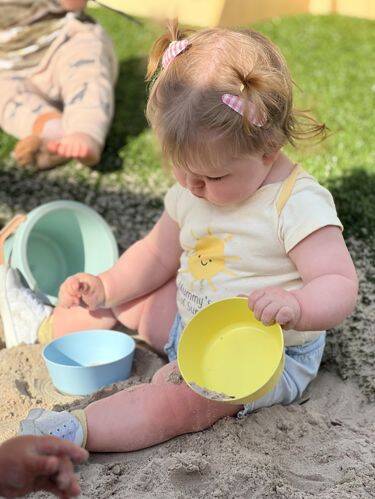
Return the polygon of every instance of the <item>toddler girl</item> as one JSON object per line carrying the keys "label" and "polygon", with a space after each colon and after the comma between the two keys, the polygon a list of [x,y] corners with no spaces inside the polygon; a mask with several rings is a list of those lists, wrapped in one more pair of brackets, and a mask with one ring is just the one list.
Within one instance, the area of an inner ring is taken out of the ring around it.
{"label": "toddler girl", "polygon": [[[150,59],[148,76],[153,82],[147,108],[147,116],[159,139],[177,182],[166,194],[164,212],[149,234],[129,248],[112,268],[98,276],[79,274],[71,277],[61,286],[59,306],[52,313],[45,307],[38,312],[33,335],[23,339],[34,341],[36,334],[48,340],[84,328],[113,328],[118,321],[135,330],[160,352],[166,351],[170,362],[156,373],[151,383],[136,386],[90,404],[85,410],[61,413],[35,409],[21,425],[22,433],[59,435],[67,439],[75,426],[74,441],[92,451],[129,451],[153,445],[181,434],[203,430],[221,418],[277,404],[290,404],[299,397],[317,373],[324,349],[325,330],[338,324],[354,309],[357,293],[357,280],[355,270],[342,236],[342,229],[330,193],[281,151],[282,147],[302,135],[292,103],[292,82],[285,62],[278,50],[267,38],[251,30],[206,29],[184,37],[173,24],[169,33],[156,41]],[[256,317],[265,324],[279,323],[283,326],[286,349],[285,368],[276,388],[260,399],[243,407],[206,399],[194,392],[176,376],[176,350],[183,327],[201,309],[215,300],[245,294]],[[22,288],[12,273],[9,279],[20,308],[31,307],[32,299],[22,300]],[[314,124],[308,132],[320,132],[322,127]]]}
{"label": "toddler girl", "polygon": [[87,0],[0,0],[0,128],[19,139],[12,155],[21,166],[31,165],[40,169],[50,168],[74,158],[89,166],[99,162],[101,154],[113,113],[114,85],[117,75],[117,64],[112,45],[102,28],[82,12]]}

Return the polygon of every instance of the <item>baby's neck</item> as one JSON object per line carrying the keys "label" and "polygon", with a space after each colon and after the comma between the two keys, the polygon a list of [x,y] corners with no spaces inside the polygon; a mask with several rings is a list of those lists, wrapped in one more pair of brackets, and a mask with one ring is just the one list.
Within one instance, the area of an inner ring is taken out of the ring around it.
{"label": "baby's neck", "polygon": [[284,153],[280,152],[276,158],[271,168],[262,185],[265,185],[282,181],[288,177],[295,166],[295,165]]}

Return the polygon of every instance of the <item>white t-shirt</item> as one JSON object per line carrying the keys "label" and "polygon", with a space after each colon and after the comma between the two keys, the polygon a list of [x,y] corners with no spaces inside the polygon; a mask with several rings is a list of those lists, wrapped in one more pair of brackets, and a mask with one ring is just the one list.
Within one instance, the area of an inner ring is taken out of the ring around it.
{"label": "white t-shirt", "polygon": [[[203,199],[196,197],[178,183],[171,187],[165,197],[165,207],[168,214],[180,226],[180,244],[183,249],[177,280],[177,302],[178,310],[185,325],[200,310],[212,302],[242,294],[247,295],[257,289],[270,286],[279,286],[288,290],[302,288],[302,279],[294,264],[287,254],[293,247],[310,234],[322,227],[332,225],[342,228],[342,224],[338,219],[332,195],[311,176],[302,170],[298,175],[294,187],[288,200],[279,215],[276,204],[283,183],[279,182],[266,185],[262,187],[248,199],[240,204],[222,207],[216,206]],[[285,346],[302,344],[317,337],[322,331],[290,331],[284,331]]]}

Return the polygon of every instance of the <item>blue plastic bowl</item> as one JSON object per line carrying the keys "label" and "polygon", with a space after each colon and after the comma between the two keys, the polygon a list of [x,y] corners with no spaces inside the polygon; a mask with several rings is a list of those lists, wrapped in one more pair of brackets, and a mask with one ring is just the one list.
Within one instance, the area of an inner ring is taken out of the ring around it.
{"label": "blue plastic bowl", "polygon": [[89,395],[106,386],[119,381],[125,380],[129,377],[132,366],[135,348],[135,342],[128,334],[110,330],[88,330],[70,334],[52,341],[43,349],[43,357],[55,388],[64,394],[75,395]]}

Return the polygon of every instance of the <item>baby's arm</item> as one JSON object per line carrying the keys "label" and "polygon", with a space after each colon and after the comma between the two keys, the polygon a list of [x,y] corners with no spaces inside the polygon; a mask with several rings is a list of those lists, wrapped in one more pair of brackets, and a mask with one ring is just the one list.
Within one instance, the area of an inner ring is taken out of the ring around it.
{"label": "baby's arm", "polygon": [[179,228],[177,224],[165,211],[159,220],[147,236],[134,244],[124,253],[113,267],[99,276],[104,286],[105,294],[105,306],[111,308],[145,295],[160,287],[176,275],[180,262],[180,258],[182,251],[179,240]]}
{"label": "baby's arm", "polygon": [[358,283],[355,269],[339,228],[334,226],[327,226],[312,233],[295,246],[288,254],[299,272],[303,282],[303,287],[297,290],[288,291],[278,287],[259,289],[249,295],[249,306],[254,312],[255,317],[266,324],[279,323],[286,329],[307,330],[319,331],[333,327],[342,322],[354,310],[358,291]]}
{"label": "baby's arm", "polygon": [[328,226],[314,232],[299,243],[289,252],[289,256],[296,266],[302,278],[304,285],[301,289],[292,292],[299,302],[301,310],[301,315],[295,327],[298,330],[324,330],[338,325],[354,310],[358,292],[358,281],[354,265],[343,238],[341,231],[338,227]]}
{"label": "baby's arm", "polygon": [[78,11],[82,10],[86,7],[87,1],[88,0],[60,0],[60,3],[63,8],[68,11]]}

